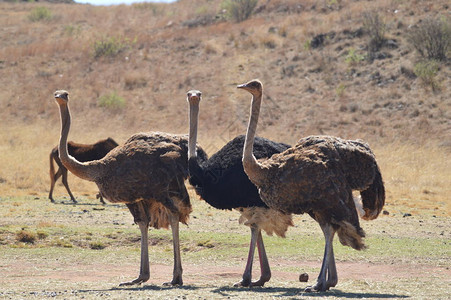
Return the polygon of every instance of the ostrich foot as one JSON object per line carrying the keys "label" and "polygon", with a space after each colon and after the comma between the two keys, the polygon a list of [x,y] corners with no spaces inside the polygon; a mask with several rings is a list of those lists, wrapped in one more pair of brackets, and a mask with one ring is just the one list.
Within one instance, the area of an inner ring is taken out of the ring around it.
{"label": "ostrich foot", "polygon": [[100,199],[100,201],[102,204],[106,204],[104,200],[103,199],[103,198],[99,192],[96,196],[96,199]]}
{"label": "ostrich foot", "polygon": [[181,278],[174,278],[172,281],[163,283],[163,286],[182,286],[183,284],[183,282]]}
{"label": "ostrich foot", "polygon": [[119,286],[125,286],[136,285],[141,284],[147,281],[150,277],[150,275],[144,276],[140,275],[138,278],[131,281],[125,282],[120,283]]}
{"label": "ostrich foot", "polygon": [[260,279],[251,283],[251,286],[256,286],[263,287],[265,283],[269,281],[269,278],[266,278],[260,277]]}
{"label": "ostrich foot", "polygon": [[51,203],[55,203],[55,200],[53,198],[49,198],[51,202]]}
{"label": "ostrich foot", "polygon": [[242,280],[238,282],[233,285],[235,287],[251,287],[252,285],[252,283],[250,279],[245,279],[243,278]]}
{"label": "ostrich foot", "polygon": [[326,282],[322,281],[318,281],[315,285],[311,286],[305,288],[304,292],[323,292],[330,289],[328,288],[330,287]]}
{"label": "ostrich foot", "polygon": [[75,204],[79,203],[74,199],[76,198],[73,198],[71,199],[74,204]]}

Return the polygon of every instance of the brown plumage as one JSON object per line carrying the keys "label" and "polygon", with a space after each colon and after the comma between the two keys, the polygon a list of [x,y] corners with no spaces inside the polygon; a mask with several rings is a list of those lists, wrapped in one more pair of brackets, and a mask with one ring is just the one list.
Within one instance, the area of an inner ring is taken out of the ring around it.
{"label": "brown plumage", "polygon": [[[147,281],[150,277],[148,251],[148,231],[149,225],[156,228],[166,228],[170,225],[172,230],[174,254],[174,269],[172,281],[166,284],[177,285],[183,284],[178,231],[178,222],[186,223],[191,209],[190,200],[183,181],[187,176],[187,137],[160,133],[139,133],[132,136],[122,145],[115,148],[102,159],[88,162],[80,162],[68,155],[67,146],[67,138],[71,122],[68,104],[68,93],[64,91],[56,91],[55,99],[60,109],[61,121],[62,126],[59,147],[60,158],[65,167],[74,174],[79,177],[96,183],[103,197],[114,203],[125,203],[132,214],[141,231],[141,259],[140,272],[137,279],[120,284],[125,285],[139,284]],[[205,153],[199,148],[200,157],[205,157]]]}
{"label": "brown plumage", "polygon": [[260,81],[254,80],[237,87],[244,89],[252,94],[251,116],[249,122],[243,154],[243,163],[244,169],[250,180],[258,187],[261,198],[268,206],[286,213],[293,213],[298,214],[307,213],[319,223],[326,239],[324,259],[318,279],[315,285],[306,289],[308,291],[324,291],[336,285],[338,279],[333,252],[332,241],[336,231],[341,243],[359,250],[366,248],[362,239],[365,235],[360,225],[352,190],[359,190],[361,193],[365,219],[376,219],[384,204],[385,194],[382,178],[374,156],[368,145],[361,141],[353,141],[327,136],[314,136],[301,139],[296,145],[281,153],[274,155],[270,158],[257,161],[252,152],[262,96],[262,85]]}
{"label": "brown plumage", "polygon": [[[68,143],[68,150],[69,154],[79,161],[82,162],[101,159],[109,152],[118,145],[111,137],[101,140],[93,144],[81,144],[70,141]],[[50,202],[55,202],[52,196],[55,184],[59,177],[62,177],[62,182],[66,189],[73,203],[77,203],[77,202],[70,189],[68,184],[67,177],[68,171],[60,161],[59,156],[58,146],[55,146],[50,153],[50,171],[49,169],[51,183],[50,187],[49,196]],[[100,198],[101,203],[105,204],[101,195],[99,193],[96,198]],[[58,169],[55,173],[54,162],[58,165]]]}

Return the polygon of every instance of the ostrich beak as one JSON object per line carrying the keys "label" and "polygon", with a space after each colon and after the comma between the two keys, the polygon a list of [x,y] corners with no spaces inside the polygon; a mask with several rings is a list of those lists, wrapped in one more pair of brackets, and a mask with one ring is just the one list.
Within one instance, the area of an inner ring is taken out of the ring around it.
{"label": "ostrich beak", "polygon": [[59,98],[63,99],[67,101],[68,99],[68,92],[63,90],[59,90],[55,92],[54,95],[55,98]]}
{"label": "ostrich beak", "polygon": [[187,93],[187,98],[188,102],[195,101],[200,101],[201,97],[201,92],[196,90],[192,90]]}
{"label": "ostrich beak", "polygon": [[245,89],[247,86],[247,84],[241,84],[236,87],[240,89]]}

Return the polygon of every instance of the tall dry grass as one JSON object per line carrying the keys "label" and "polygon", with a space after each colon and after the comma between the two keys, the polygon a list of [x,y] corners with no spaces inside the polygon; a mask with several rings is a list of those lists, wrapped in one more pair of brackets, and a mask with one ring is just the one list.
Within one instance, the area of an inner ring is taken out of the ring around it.
{"label": "tall dry grass", "polygon": [[[451,171],[450,148],[432,145],[395,144],[381,145],[371,145],[376,155],[385,182],[387,197],[385,209],[392,213],[407,212],[432,215],[451,216],[451,189],[449,182]],[[26,126],[11,126],[8,131],[0,131],[0,139],[5,142],[0,145],[0,195],[5,196],[30,195],[46,198],[49,190],[49,152],[58,143],[59,133],[59,124],[48,124],[43,121],[37,124]],[[234,137],[240,126],[233,127],[225,130],[215,137],[207,136],[201,129],[199,141],[210,155],[217,151],[230,139]],[[81,180],[70,174],[69,183],[75,196],[88,195],[92,200],[97,190],[95,184]],[[89,132],[80,132],[77,128],[73,128],[69,136],[71,140],[87,143],[91,143],[112,134],[93,129]],[[56,198],[67,197],[64,187],[59,183],[56,188],[55,193]],[[129,133],[117,130],[114,137],[118,142],[123,142]],[[275,132],[269,138],[278,139]]]}

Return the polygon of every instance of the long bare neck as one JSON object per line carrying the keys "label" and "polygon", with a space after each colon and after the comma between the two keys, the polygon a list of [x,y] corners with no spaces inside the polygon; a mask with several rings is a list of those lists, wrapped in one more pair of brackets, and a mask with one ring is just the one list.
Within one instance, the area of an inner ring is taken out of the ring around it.
{"label": "long bare neck", "polygon": [[73,157],[68,154],[67,139],[70,128],[71,122],[71,118],[68,106],[67,104],[63,105],[60,104],[61,130],[60,142],[58,147],[60,160],[67,169],[77,176],[85,180],[94,181],[95,176],[95,167],[87,163],[82,163],[78,161]]}
{"label": "long bare neck", "polygon": [[189,136],[188,155],[188,159],[197,159],[196,147],[197,139],[198,121],[199,107],[199,103],[190,104],[189,129]]}
{"label": "long bare neck", "polygon": [[254,184],[258,184],[261,180],[262,172],[262,167],[258,162],[253,154],[253,148],[256,132],[257,125],[259,116],[262,97],[261,93],[258,97],[253,95],[251,107],[250,117],[246,134],[244,147],[243,152],[243,166],[245,171],[249,178]]}

